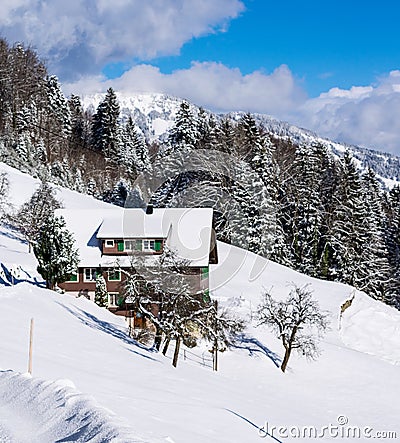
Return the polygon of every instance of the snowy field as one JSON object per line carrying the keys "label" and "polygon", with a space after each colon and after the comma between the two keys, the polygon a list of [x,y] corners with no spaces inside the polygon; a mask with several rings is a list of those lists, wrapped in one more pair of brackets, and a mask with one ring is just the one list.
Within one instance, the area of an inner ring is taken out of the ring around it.
{"label": "snowy field", "polygon": [[[38,287],[35,258],[27,252],[27,246],[3,226],[0,230],[0,283],[0,388],[0,442],[36,443],[59,442],[129,442],[138,441],[179,443],[283,441],[394,441],[400,438],[400,313],[347,286],[313,279],[239,249],[219,243],[220,264],[212,268],[210,277],[214,295],[224,306],[229,306],[249,321],[249,327],[236,348],[219,354],[219,372],[199,364],[202,355],[209,358],[206,344],[193,350],[197,355],[185,360],[182,355],[176,369],[172,368],[170,359],[148,350],[127,337],[125,321],[85,299],[57,294]],[[330,316],[330,329],[321,342],[322,355],[312,363],[293,354],[285,375],[277,367],[284,353],[281,344],[268,330],[256,326],[252,312],[256,310],[262,289],[267,288],[278,298],[286,298],[291,282],[301,285],[308,283],[320,305]],[[0,164],[0,171],[7,170],[11,183],[11,200],[16,206],[28,199],[38,182],[29,177]],[[68,208],[98,208],[106,205],[71,191],[60,190],[58,196]],[[34,317],[33,378],[26,374],[28,361],[29,322]],[[354,295],[353,302],[340,319],[340,305]],[[306,438],[297,438],[295,434],[306,432]]]}

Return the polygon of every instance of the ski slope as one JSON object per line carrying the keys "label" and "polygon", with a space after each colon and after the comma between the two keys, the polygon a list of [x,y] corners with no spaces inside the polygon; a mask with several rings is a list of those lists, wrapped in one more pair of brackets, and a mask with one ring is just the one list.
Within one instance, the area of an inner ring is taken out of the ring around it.
{"label": "ski slope", "polygon": [[[345,434],[351,426],[359,430],[362,441],[379,436],[379,432],[395,433],[399,439],[400,393],[400,312],[369,298],[349,286],[312,279],[243,250],[218,243],[220,264],[212,268],[210,275],[213,294],[222,305],[229,306],[249,321],[249,326],[236,348],[219,354],[219,372],[213,372],[191,360],[181,358],[176,369],[172,368],[170,359],[149,350],[127,337],[125,321],[85,299],[55,293],[38,287],[35,260],[23,243],[3,226],[0,231],[0,262],[4,267],[20,265],[20,278],[14,282],[6,278],[0,288],[0,442],[50,442],[61,441],[122,442],[135,441],[193,443],[258,442],[262,436],[267,441],[299,441],[288,432],[312,426],[317,432],[330,426]],[[321,342],[321,356],[312,363],[293,354],[286,374],[277,368],[284,352],[281,344],[269,331],[257,326],[253,315],[264,287],[278,298],[286,298],[290,283],[309,284],[322,309],[330,312],[330,329]],[[11,199],[17,205],[28,198],[37,182],[25,175],[0,165],[0,171],[7,168],[11,182]],[[59,193],[66,207],[101,207],[103,203],[60,188]],[[31,318],[35,319],[33,355],[33,377],[27,375],[29,324]],[[341,304],[355,295],[350,307],[340,316]],[[209,356],[206,343],[191,351]],[[323,441],[338,441],[338,436],[324,434]],[[271,435],[262,432],[267,428]]]}

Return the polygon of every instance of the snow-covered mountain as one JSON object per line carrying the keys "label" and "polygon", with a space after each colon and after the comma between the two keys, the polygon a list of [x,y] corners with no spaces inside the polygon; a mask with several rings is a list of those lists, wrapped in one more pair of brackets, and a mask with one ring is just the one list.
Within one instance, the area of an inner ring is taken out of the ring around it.
{"label": "snow-covered mountain", "polygon": [[[400,436],[398,418],[400,414],[398,366],[400,362],[400,312],[346,285],[313,279],[238,248],[219,243],[219,264],[210,269],[212,296],[247,320],[248,328],[236,348],[220,353],[220,371],[215,373],[206,365],[209,358],[208,346],[203,344],[181,356],[177,370],[171,366],[170,359],[148,349],[129,338],[124,320],[85,299],[55,293],[38,287],[35,258],[17,235],[3,226],[0,231],[0,266],[4,273],[0,285],[0,412],[0,441],[27,443],[65,441],[126,443],[132,441],[176,443],[226,443],[259,442],[262,436],[268,441],[298,441],[297,433],[310,432],[324,433],[324,441],[347,441],[377,438],[384,433],[390,441]],[[278,300],[286,297],[290,283],[309,284],[322,309],[329,313],[330,329],[321,342],[322,355],[312,363],[294,354],[289,363],[289,370],[284,374],[276,367],[283,355],[282,344],[267,330],[256,326],[254,316],[263,288],[270,289]],[[10,182],[10,203],[17,206],[29,196],[39,181],[0,163],[0,172],[7,172]],[[58,196],[67,208],[102,207],[106,204],[69,190],[58,188]],[[33,363],[33,378],[26,374],[28,355],[29,321],[35,319]],[[354,296],[351,306],[340,315],[343,302]]]}
{"label": "snow-covered mountain", "polygon": [[[325,145],[336,156],[341,157],[346,150],[350,151],[361,169],[371,168],[387,187],[391,187],[395,183],[400,181],[400,157],[391,154],[352,145],[335,142],[319,136],[315,133],[306,129],[297,127],[289,123],[278,120],[268,115],[262,114],[254,114],[256,120],[269,132],[275,137],[291,141],[296,144],[310,144],[316,142]],[[148,140],[164,139],[168,130],[173,126],[176,114],[183,99],[163,94],[144,94],[128,95],[117,93],[121,111],[122,121],[131,116]],[[85,95],[81,100],[85,109],[89,109],[94,112],[105,94]],[[237,120],[244,114],[236,111],[228,114],[233,120]],[[198,110],[198,106],[191,104],[193,109]],[[222,114],[216,114],[216,118],[221,118]]]}

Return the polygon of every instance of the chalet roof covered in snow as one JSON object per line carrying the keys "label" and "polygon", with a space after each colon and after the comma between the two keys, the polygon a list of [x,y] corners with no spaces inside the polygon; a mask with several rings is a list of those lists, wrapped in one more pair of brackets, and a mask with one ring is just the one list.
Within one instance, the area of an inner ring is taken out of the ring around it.
{"label": "chalet roof covered in snow", "polygon": [[[101,239],[149,239],[162,238],[166,240],[166,244],[177,253],[178,257],[190,261],[189,266],[208,266],[212,237],[212,222],[213,210],[209,208],[155,208],[152,214],[146,214],[146,210],[133,208],[126,209],[116,207],[111,209],[91,210],[58,210],[57,214],[65,218],[68,229],[74,234],[80,254],[81,266],[106,266],[115,263],[115,258],[111,256],[101,255]],[[132,260],[131,256],[118,256],[118,262],[119,266],[129,266]],[[154,260],[155,256],[148,256],[146,260]]]}

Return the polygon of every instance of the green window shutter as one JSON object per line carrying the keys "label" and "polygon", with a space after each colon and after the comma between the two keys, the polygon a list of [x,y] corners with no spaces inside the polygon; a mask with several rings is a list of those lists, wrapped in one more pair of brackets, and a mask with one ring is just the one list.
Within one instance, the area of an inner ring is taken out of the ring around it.
{"label": "green window shutter", "polygon": [[78,280],[78,275],[76,274],[70,274],[67,281],[72,282],[77,282]]}
{"label": "green window shutter", "polygon": [[212,301],[211,300],[209,293],[209,291],[207,288],[203,293],[203,301],[204,303],[208,303]]}
{"label": "green window shutter", "polygon": [[124,242],[122,241],[118,241],[117,244],[117,250],[120,252],[124,251]]}
{"label": "green window shutter", "polygon": [[162,245],[162,240],[155,240],[155,246],[154,250],[158,252],[161,251]]}
{"label": "green window shutter", "polygon": [[108,280],[111,281],[120,281],[121,279],[120,271],[116,270],[112,271],[109,271],[108,274]]}
{"label": "green window shutter", "polygon": [[209,269],[208,267],[205,267],[201,268],[201,279],[204,279],[208,278],[209,274]]}

